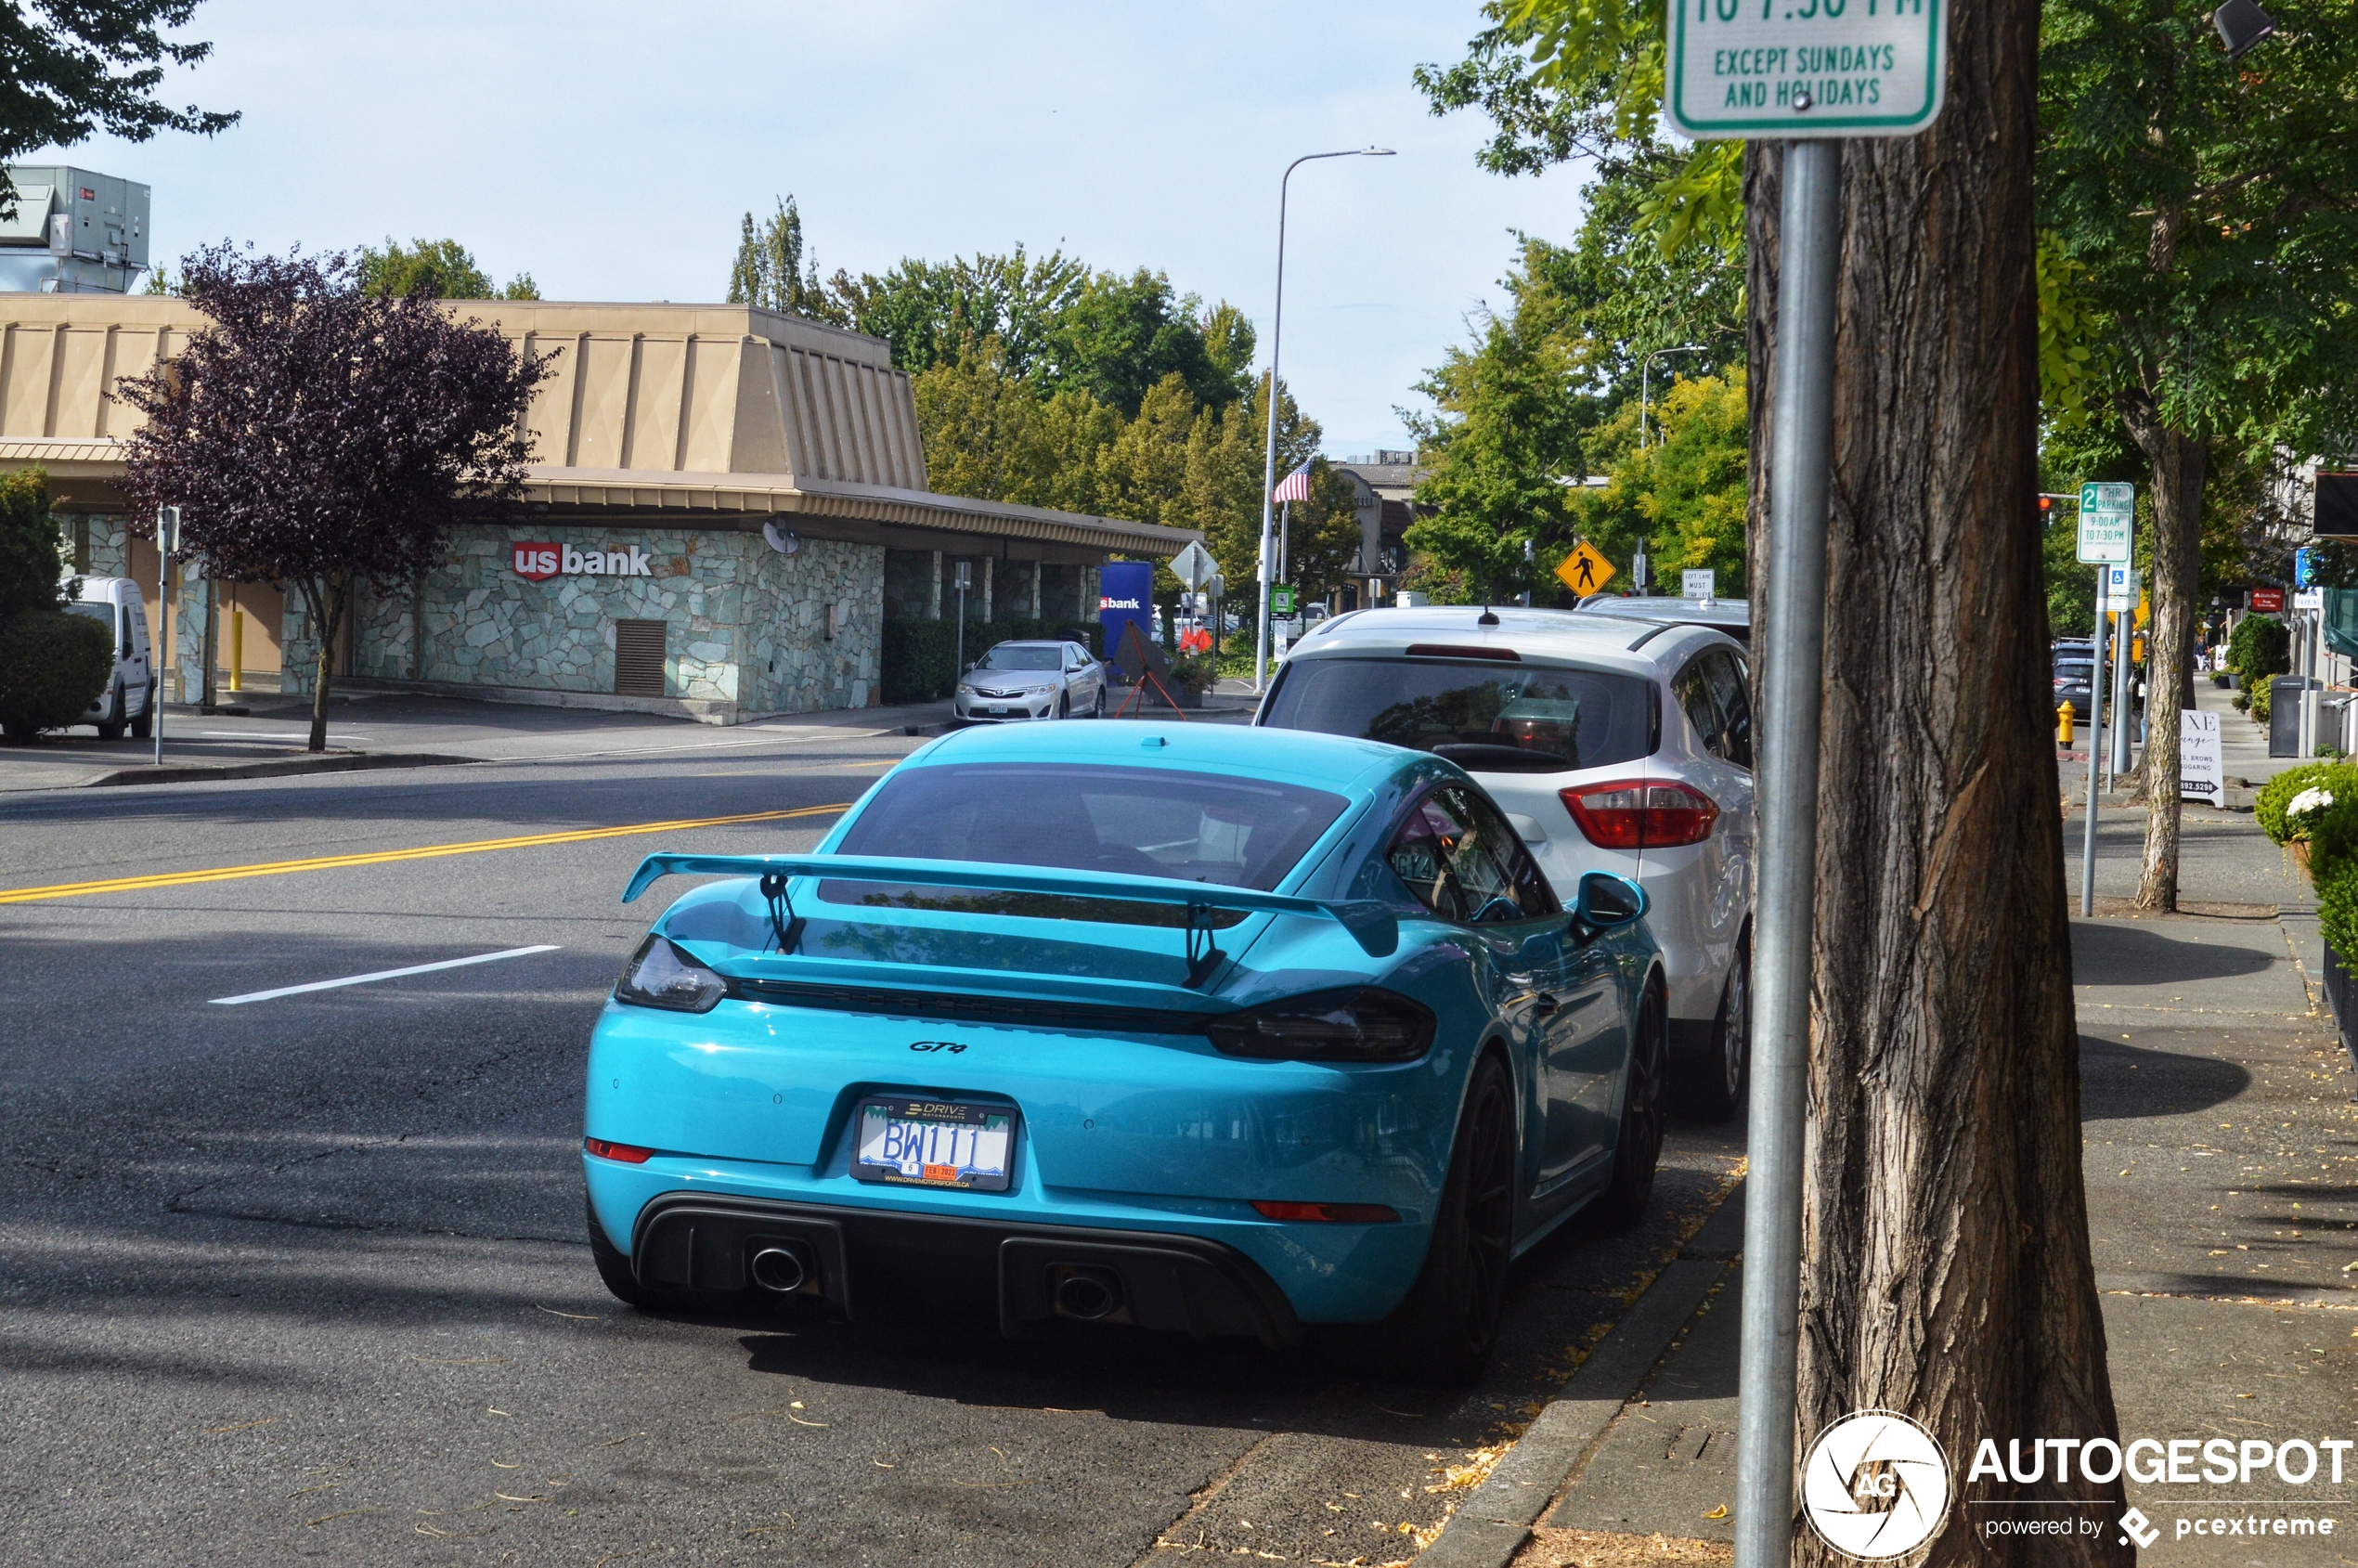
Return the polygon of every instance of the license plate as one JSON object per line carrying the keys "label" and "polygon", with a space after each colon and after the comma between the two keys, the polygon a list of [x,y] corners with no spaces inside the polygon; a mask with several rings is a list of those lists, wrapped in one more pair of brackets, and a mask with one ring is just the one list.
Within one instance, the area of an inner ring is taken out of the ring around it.
{"label": "license plate", "polygon": [[1002,1192],[1008,1188],[1016,1114],[1008,1108],[959,1102],[900,1097],[861,1102],[851,1173],[863,1181]]}

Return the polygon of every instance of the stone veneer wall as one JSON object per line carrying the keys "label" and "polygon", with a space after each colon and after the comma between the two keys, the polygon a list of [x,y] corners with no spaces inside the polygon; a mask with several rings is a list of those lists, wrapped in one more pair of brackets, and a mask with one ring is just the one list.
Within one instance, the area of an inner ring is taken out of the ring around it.
{"label": "stone veneer wall", "polygon": [[[613,692],[616,619],[667,621],[666,695],[735,704],[745,713],[860,707],[874,704],[880,651],[884,553],[882,547],[808,538],[790,559],[770,550],[758,533],[525,524],[461,529],[453,561],[427,575],[424,611],[425,680],[594,693]],[[354,667],[363,677],[410,679],[411,604],[408,592],[362,595],[356,629]],[[560,576],[537,583],[513,573],[512,547],[526,541],[586,551],[638,547],[653,558],[650,577]],[[287,663],[292,673],[298,650],[291,612]]]}

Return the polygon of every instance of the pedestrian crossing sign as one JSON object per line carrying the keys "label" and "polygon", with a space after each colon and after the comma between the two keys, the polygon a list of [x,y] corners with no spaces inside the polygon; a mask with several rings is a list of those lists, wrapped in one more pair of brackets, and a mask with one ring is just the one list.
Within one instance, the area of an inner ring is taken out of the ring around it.
{"label": "pedestrian crossing sign", "polygon": [[1583,540],[1576,544],[1572,553],[1556,568],[1555,577],[1576,594],[1585,595],[1601,590],[1615,575],[1615,567],[1593,546]]}

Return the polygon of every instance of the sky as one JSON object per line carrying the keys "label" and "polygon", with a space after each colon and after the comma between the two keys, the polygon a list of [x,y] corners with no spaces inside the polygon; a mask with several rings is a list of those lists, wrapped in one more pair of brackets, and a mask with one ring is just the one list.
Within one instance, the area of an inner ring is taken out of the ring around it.
{"label": "sky", "polygon": [[902,258],[1060,248],[1099,268],[1163,270],[1178,291],[1232,302],[1252,317],[1267,365],[1280,175],[1300,154],[1379,144],[1397,157],[1329,159],[1296,170],[1288,216],[1283,375],[1338,457],[1409,444],[1395,408],[1429,407],[1412,389],[1498,289],[1518,230],[1566,239],[1580,216],[1574,172],[1505,180],[1473,164],[1487,123],[1471,111],[1435,120],[1409,78],[1418,62],[1453,62],[1480,23],[1476,0],[1260,0],[927,3],[923,0],[714,0],[680,6],[426,0],[382,9],[265,0],[205,0],[181,36],[212,41],[213,58],[167,81],[166,101],[242,112],[242,123],[211,140],[172,133],[136,146],[103,137],[23,160],[71,162],[152,186],[154,257],[162,262],[224,237],[268,251],[455,237],[497,280],[527,270],[551,300],[720,300],[744,214],[793,194],[822,270],[883,271]]}

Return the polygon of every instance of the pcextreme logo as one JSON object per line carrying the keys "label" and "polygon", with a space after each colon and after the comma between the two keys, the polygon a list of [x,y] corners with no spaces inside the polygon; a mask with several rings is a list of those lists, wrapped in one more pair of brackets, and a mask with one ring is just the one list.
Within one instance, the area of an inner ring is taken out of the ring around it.
{"label": "pcextreme logo", "polygon": [[1804,1511],[1815,1531],[1835,1552],[1873,1562],[1906,1556],[1933,1536],[1944,1521],[1952,1492],[1950,1467],[1944,1451],[1926,1429],[1906,1416],[1887,1410],[1857,1411],[1826,1428],[1812,1445],[1805,1463],[1802,1485]]}
{"label": "pcextreme logo", "polygon": [[535,541],[515,543],[512,561],[515,574],[531,581],[545,581],[562,573],[567,575],[652,576],[652,559],[643,548],[635,544],[611,551],[581,551],[571,545]]}

